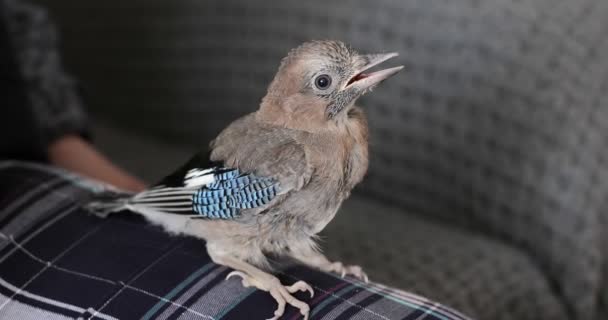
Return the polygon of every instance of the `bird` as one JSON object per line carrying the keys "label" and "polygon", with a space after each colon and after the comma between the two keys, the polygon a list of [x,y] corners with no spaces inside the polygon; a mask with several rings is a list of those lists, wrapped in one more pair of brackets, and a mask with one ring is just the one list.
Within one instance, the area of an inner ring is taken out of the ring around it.
{"label": "bird", "polygon": [[274,274],[271,256],[287,257],[318,270],[353,276],[367,282],[369,277],[359,266],[333,262],[323,255],[317,243],[319,234],[334,217],[343,201],[348,198],[352,190],[364,177],[368,168],[368,127],[365,113],[355,103],[361,96],[401,70],[401,66],[370,72],[372,68],[398,55],[398,53],[361,54],[339,40],[316,40],[306,42],[291,50],[282,61],[257,110],[230,123],[210,144],[210,152],[197,154],[184,165],[151,188],[136,194],[115,193],[111,196],[97,198],[87,206],[90,211],[103,217],[126,209],[144,216],[150,223],[161,226],[167,233],[193,236],[205,240],[207,253],[213,262],[233,269],[226,278],[239,277],[245,287],[253,287],[268,292],[278,304],[271,320],[283,316],[287,304],[298,309],[305,320],[309,318],[310,306],[292,295],[299,291],[309,292],[312,299],[315,290],[303,280],[284,286]]}

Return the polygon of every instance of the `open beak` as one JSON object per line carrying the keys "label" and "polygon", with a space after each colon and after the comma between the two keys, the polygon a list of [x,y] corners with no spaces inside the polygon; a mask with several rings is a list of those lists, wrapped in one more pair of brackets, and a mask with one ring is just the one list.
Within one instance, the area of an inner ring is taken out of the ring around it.
{"label": "open beak", "polygon": [[374,86],[399,72],[404,66],[400,66],[367,73],[364,72],[390,59],[398,56],[398,53],[394,52],[393,53],[379,54],[370,54],[362,56],[369,62],[359,70],[357,72],[348,82],[345,87],[345,89],[353,87],[363,92],[374,87]]}

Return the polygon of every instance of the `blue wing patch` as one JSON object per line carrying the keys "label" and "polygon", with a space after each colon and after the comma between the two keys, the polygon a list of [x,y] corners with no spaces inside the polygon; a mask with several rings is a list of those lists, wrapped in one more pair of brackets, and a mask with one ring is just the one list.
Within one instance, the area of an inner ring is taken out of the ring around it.
{"label": "blue wing patch", "polygon": [[279,190],[279,185],[275,180],[241,172],[237,169],[217,167],[205,169],[196,168],[188,171],[182,179],[180,186],[167,186],[161,185],[139,193],[129,200],[129,205],[142,209],[150,209],[166,213],[187,215],[193,218],[208,219],[233,219],[239,216],[241,210],[254,208],[266,205],[276,196]]}
{"label": "blue wing patch", "polygon": [[279,190],[278,185],[274,180],[268,178],[258,177],[252,174],[242,173],[237,169],[227,169],[223,168],[213,172],[214,177],[214,181],[206,185],[194,193],[192,205],[194,210],[201,218],[216,219],[233,219],[238,217],[241,209],[247,209],[259,207],[267,204],[275,197]]}

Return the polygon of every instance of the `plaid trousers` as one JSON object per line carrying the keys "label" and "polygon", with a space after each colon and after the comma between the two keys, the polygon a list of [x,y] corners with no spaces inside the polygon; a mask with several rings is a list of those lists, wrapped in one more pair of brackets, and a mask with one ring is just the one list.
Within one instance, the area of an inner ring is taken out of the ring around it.
{"label": "plaid trousers", "polygon": [[[0,319],[262,319],[272,317],[276,304],[267,292],[243,287],[238,279],[224,280],[231,269],[212,263],[201,240],[190,237],[168,235],[159,228],[149,224],[138,215],[125,212],[102,219],[87,214],[80,206],[104,187],[99,184],[53,168],[29,163],[0,162]],[[366,284],[352,278],[343,278],[297,265],[280,271],[277,275],[283,283],[288,284],[304,279],[314,287],[316,294],[311,300],[303,291],[295,296],[311,305],[311,319],[394,319],[463,320],[468,318],[456,311],[437,303],[413,294],[372,283]],[[288,307],[282,319],[297,319],[302,317],[295,308]]]}

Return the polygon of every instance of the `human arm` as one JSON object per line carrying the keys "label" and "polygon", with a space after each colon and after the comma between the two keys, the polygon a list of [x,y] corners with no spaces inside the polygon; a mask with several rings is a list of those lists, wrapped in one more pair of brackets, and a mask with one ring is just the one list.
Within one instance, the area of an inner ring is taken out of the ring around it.
{"label": "human arm", "polygon": [[[55,165],[114,185],[120,188],[132,191],[141,191],[146,185],[114,164],[104,156],[88,141],[89,133],[89,122],[77,84],[64,68],[61,62],[56,29],[43,8],[22,1],[8,0],[0,0],[0,21],[6,29],[8,44],[3,44],[13,52],[12,57],[16,67],[14,80],[19,82],[25,98],[21,103],[12,103],[7,106],[8,121],[19,122],[11,125],[10,134],[23,139],[15,139],[12,145],[3,146],[3,156],[14,157],[23,157],[27,159],[44,159]],[[26,150],[28,155],[23,155],[21,150]],[[11,150],[20,150],[17,154]]]}

